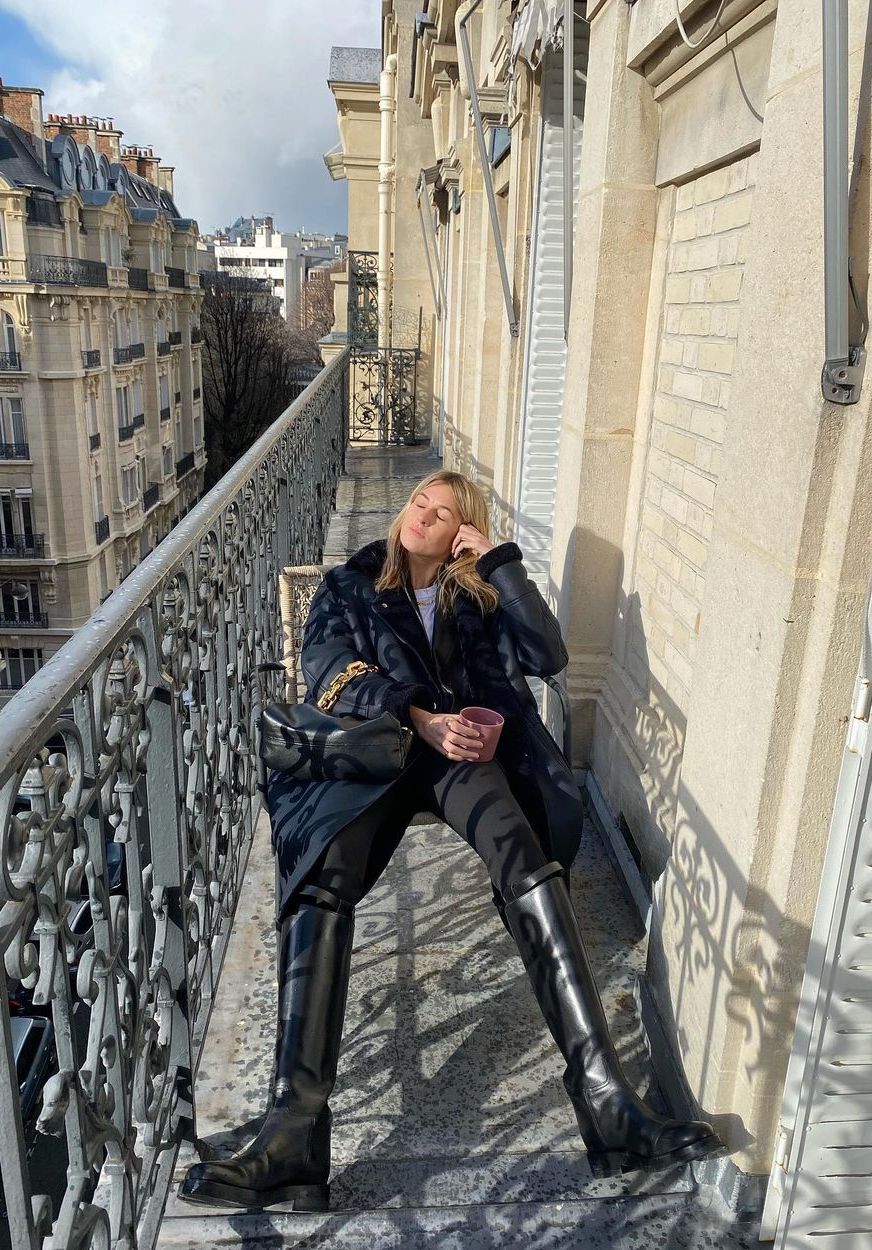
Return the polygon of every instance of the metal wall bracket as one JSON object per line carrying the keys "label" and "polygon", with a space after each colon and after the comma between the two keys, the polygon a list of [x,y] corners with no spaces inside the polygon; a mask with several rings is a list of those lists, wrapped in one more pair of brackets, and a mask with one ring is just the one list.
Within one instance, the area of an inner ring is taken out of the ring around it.
{"label": "metal wall bracket", "polygon": [[848,360],[828,360],[824,363],[821,380],[823,397],[831,402],[848,405],[858,402],[865,372],[866,352],[865,347],[850,347]]}

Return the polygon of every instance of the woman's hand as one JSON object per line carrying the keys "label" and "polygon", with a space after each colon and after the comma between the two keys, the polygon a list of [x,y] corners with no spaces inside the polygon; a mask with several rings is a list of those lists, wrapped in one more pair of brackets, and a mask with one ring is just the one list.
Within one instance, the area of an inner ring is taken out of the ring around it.
{"label": "woman's hand", "polygon": [[409,710],[414,729],[420,738],[439,753],[451,760],[478,760],[482,741],[481,736],[478,731],[463,725],[456,714],[434,713],[412,706]]}
{"label": "woman's hand", "polygon": [[455,559],[465,551],[470,551],[478,558],[493,549],[494,545],[480,531],[470,524],[462,524],[459,528],[452,544],[452,555]]}

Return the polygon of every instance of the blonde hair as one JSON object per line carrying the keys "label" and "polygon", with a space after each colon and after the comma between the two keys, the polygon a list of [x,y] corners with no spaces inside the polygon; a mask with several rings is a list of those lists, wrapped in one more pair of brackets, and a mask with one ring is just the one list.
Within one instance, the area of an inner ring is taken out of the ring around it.
{"label": "blonde hair", "polygon": [[[376,584],[376,591],[408,588],[410,579],[407,553],[400,540],[400,533],[408,511],[419,494],[433,484],[444,483],[451,488],[462,525],[470,524],[487,537],[489,530],[489,519],[486,499],[481,489],[464,475],[446,470],[436,470],[416,485],[402,509],[392,523],[388,532],[386,561]],[[472,599],[483,614],[495,610],[499,603],[498,591],[480,577],[475,568],[478,556],[468,551],[444,564],[437,575],[438,599],[440,608],[453,608],[458,593],[462,591]]]}

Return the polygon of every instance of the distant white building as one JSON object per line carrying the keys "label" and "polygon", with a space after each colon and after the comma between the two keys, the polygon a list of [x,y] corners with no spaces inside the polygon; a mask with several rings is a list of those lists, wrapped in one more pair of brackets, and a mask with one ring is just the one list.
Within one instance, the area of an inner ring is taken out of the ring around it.
{"label": "distant white building", "polygon": [[217,269],[239,270],[254,278],[261,278],[270,281],[273,294],[279,301],[282,316],[292,324],[298,322],[303,304],[303,290],[311,270],[337,262],[344,262],[347,250],[347,237],[343,235],[327,235],[305,231],[285,232],[275,231],[272,216],[239,218],[216,237],[214,245],[214,264]]}

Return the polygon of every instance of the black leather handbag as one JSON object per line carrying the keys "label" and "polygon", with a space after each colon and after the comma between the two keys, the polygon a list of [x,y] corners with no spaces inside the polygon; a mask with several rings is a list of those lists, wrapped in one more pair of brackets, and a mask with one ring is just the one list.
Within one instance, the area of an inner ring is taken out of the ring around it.
{"label": "black leather handbag", "polygon": [[333,716],[330,711],[347,684],[356,677],[368,672],[379,672],[377,666],[355,660],[335,678],[315,706],[310,704],[272,703],[265,706],[261,720],[261,757],[267,768],[280,770],[297,780],[347,780],[383,782],[396,778],[407,764],[415,734],[389,712],[371,719]]}

